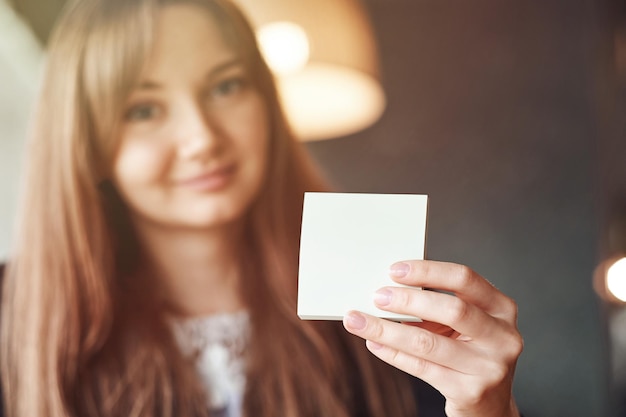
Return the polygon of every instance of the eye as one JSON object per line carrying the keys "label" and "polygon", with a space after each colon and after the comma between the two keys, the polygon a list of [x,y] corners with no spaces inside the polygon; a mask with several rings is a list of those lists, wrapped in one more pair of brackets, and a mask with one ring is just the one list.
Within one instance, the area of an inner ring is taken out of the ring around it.
{"label": "eye", "polygon": [[220,82],[210,90],[210,94],[211,98],[216,99],[221,99],[231,97],[242,91],[246,87],[246,82],[244,78],[240,77],[232,77],[224,80]]}
{"label": "eye", "polygon": [[125,120],[133,122],[145,121],[154,119],[160,115],[161,111],[160,107],[155,104],[149,104],[145,103],[132,106],[125,114]]}

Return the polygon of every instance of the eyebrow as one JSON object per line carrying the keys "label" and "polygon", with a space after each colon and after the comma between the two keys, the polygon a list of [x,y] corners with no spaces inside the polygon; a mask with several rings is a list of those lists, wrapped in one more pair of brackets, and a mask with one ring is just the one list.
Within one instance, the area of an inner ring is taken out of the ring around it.
{"label": "eyebrow", "polygon": [[[204,79],[209,80],[230,69],[234,67],[243,66],[242,61],[238,58],[232,58],[218,65],[213,68],[205,75]],[[150,90],[157,89],[162,85],[158,81],[147,80],[140,83],[137,87],[138,90]]]}

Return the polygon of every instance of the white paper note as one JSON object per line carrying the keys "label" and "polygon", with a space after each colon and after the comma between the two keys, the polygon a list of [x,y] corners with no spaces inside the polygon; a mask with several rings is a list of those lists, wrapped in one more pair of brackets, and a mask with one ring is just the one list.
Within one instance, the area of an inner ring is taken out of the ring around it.
{"label": "white paper note", "polygon": [[404,321],[419,321],[418,318],[390,313],[376,308],[373,303],[373,293],[383,286],[400,286],[388,276],[389,266],[398,261],[424,258],[425,248],[427,208],[427,196],[407,194],[315,193],[305,193],[301,236],[298,290],[298,315],[301,319],[320,320],[341,320],[349,310],[358,310],[375,316]]}

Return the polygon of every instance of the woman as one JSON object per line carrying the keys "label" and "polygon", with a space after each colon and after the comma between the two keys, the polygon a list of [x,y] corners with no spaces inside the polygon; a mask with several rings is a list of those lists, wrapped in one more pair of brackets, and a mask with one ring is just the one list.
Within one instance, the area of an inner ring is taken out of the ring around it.
{"label": "woman", "polygon": [[218,416],[409,416],[417,414],[405,375],[384,361],[435,386],[445,397],[448,416],[518,416],[511,389],[515,363],[521,351],[515,304],[470,270],[462,266],[428,261],[405,261],[393,265],[389,273],[401,284],[438,288],[458,295],[398,288],[382,288],[375,299],[380,308],[420,316],[429,321],[414,327],[352,312],[344,320],[345,329],[368,342],[347,334],[337,323],[301,322],[295,315],[297,252],[303,191],[324,190],[324,185],[284,123],[272,78],[259,53],[251,29],[238,10],[226,0],[80,0],[68,6],[52,37],[32,144],[17,244],[3,287],[1,354],[6,407],[9,416]]}

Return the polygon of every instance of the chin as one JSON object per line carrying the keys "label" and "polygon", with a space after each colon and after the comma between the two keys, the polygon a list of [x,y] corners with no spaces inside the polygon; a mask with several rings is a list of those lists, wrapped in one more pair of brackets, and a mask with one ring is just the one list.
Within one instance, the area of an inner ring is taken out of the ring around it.
{"label": "chin", "polygon": [[214,204],[198,204],[191,211],[188,207],[180,212],[180,219],[191,227],[208,228],[212,228],[235,223],[243,219],[250,205],[242,202],[239,204],[233,204],[236,202],[220,202],[221,204],[212,203]]}

